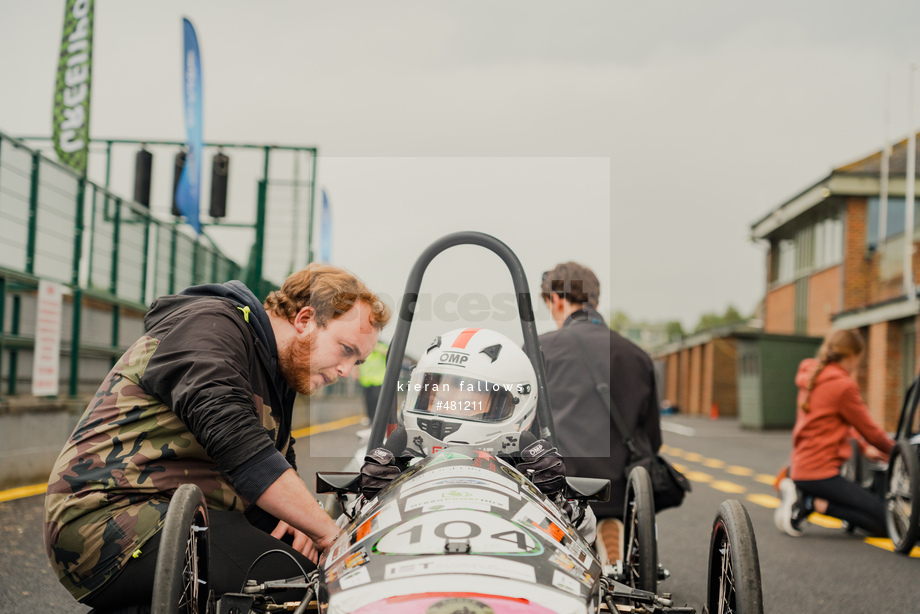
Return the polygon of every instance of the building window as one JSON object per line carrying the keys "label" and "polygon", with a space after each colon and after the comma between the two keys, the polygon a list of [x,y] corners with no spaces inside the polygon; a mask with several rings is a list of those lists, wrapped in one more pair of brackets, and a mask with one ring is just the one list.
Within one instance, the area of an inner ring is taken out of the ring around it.
{"label": "building window", "polygon": [[843,259],[843,221],[841,215],[835,210],[829,214],[790,226],[787,231],[786,237],[791,233],[792,238],[778,238],[772,244],[772,282],[776,284],[785,284],[806,276],[817,270],[839,264]]}
{"label": "building window", "polygon": [[778,242],[777,247],[777,256],[776,277],[775,281],[778,283],[787,283],[793,279],[795,270],[795,242],[789,238]]}
{"label": "building window", "polygon": [[[889,197],[887,204],[886,227],[885,240],[904,233],[905,211],[905,197]],[[868,249],[876,249],[878,245],[880,214],[880,197],[869,197],[868,202],[868,212],[866,245]],[[915,229],[920,225],[920,201],[915,201],[914,208]]]}
{"label": "building window", "polygon": [[815,244],[814,251],[814,266],[819,269],[834,265],[843,261],[843,223],[839,216],[834,215],[821,220],[815,224],[814,229]]}

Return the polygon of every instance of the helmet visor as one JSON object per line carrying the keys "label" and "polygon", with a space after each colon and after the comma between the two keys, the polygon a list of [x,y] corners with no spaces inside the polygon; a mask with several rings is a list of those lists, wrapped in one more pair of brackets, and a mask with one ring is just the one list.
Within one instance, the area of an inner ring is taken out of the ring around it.
{"label": "helmet visor", "polygon": [[414,384],[419,389],[410,391],[417,395],[412,411],[489,423],[505,421],[512,416],[516,404],[515,393],[516,385],[495,384],[482,380],[453,375],[437,373],[425,373],[421,381]]}

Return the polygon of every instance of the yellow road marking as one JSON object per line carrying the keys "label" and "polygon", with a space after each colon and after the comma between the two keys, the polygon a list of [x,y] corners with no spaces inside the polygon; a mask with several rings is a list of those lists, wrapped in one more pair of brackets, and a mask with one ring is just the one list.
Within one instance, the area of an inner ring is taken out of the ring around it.
{"label": "yellow road marking", "polygon": [[[894,551],[894,546],[892,540],[887,538],[865,538],[864,541],[869,544],[892,552]],[[909,554],[910,558],[920,558],[920,546],[915,546]]]}
{"label": "yellow road marking", "polygon": [[364,417],[363,415],[356,415],[331,422],[312,426],[297,430],[292,432],[292,436],[296,438],[308,437],[317,434],[340,429],[360,423]]}
{"label": "yellow road marking", "polygon": [[703,460],[703,456],[700,454],[692,452],[688,452],[684,454],[685,460],[692,462],[699,462]]}
{"label": "yellow road marking", "polygon": [[838,529],[842,528],[842,521],[836,518],[831,517],[816,513],[812,513],[808,518],[809,522],[818,526],[833,529]]}
{"label": "yellow road marking", "polygon": [[720,491],[728,493],[741,493],[746,492],[746,488],[738,484],[726,481],[719,480],[711,483],[710,486]]}
{"label": "yellow road marking", "polygon": [[771,509],[776,509],[780,504],[780,500],[774,496],[757,493],[755,494],[748,494],[746,498],[749,501],[758,505]]}
{"label": "yellow road marking", "polygon": [[753,475],[754,471],[752,469],[736,465],[732,465],[726,468],[726,472],[734,475],[743,476],[749,476]]}
{"label": "yellow road marking", "polygon": [[3,502],[26,497],[42,494],[46,492],[47,488],[47,483],[26,486],[0,491],[0,502]]}
{"label": "yellow road marking", "polygon": [[696,471],[690,471],[685,473],[686,477],[693,482],[708,483],[713,481],[713,477],[710,475],[702,472]]}
{"label": "yellow road marking", "polygon": [[684,465],[680,463],[671,463],[674,468],[683,473],[687,471],[687,467]]}
{"label": "yellow road marking", "polygon": [[718,459],[706,458],[702,464],[707,467],[714,468],[723,468],[727,465],[725,462]]}
{"label": "yellow road marking", "polygon": [[[302,438],[317,434],[336,430],[357,424],[361,422],[363,415],[356,415],[331,422],[312,426],[291,432],[294,438]],[[0,491],[0,502],[9,501],[45,493],[47,488],[47,484],[43,483]]]}
{"label": "yellow road marking", "polygon": [[[666,453],[670,455],[679,457],[685,454],[683,450],[678,448],[670,447],[672,446],[667,446],[667,451]],[[662,450],[664,447],[662,445]]]}
{"label": "yellow road marking", "polygon": [[774,485],[776,480],[775,476],[764,474],[758,474],[754,477],[755,481],[772,486]]}

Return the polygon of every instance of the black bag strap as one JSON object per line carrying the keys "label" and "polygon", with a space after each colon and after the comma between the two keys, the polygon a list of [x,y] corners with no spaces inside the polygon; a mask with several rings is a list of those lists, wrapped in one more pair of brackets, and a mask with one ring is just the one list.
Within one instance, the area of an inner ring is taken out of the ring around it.
{"label": "black bag strap", "polygon": [[635,448],[633,441],[612,399],[609,386],[600,376],[595,367],[588,358],[588,350],[583,340],[572,330],[570,330],[571,335],[578,343],[582,349],[581,356],[594,383],[594,387],[596,391],[602,399],[607,408],[615,427],[620,434],[623,443],[629,453],[629,462],[642,457]]}

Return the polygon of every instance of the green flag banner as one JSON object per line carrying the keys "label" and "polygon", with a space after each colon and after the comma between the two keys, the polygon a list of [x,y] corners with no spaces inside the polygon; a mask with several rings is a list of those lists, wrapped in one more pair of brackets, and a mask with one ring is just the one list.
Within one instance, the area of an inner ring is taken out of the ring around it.
{"label": "green flag banner", "polygon": [[82,174],[86,173],[89,139],[93,17],[93,0],[65,0],[66,7],[60,57],[56,80],[53,119],[53,138],[56,152],[60,161]]}

